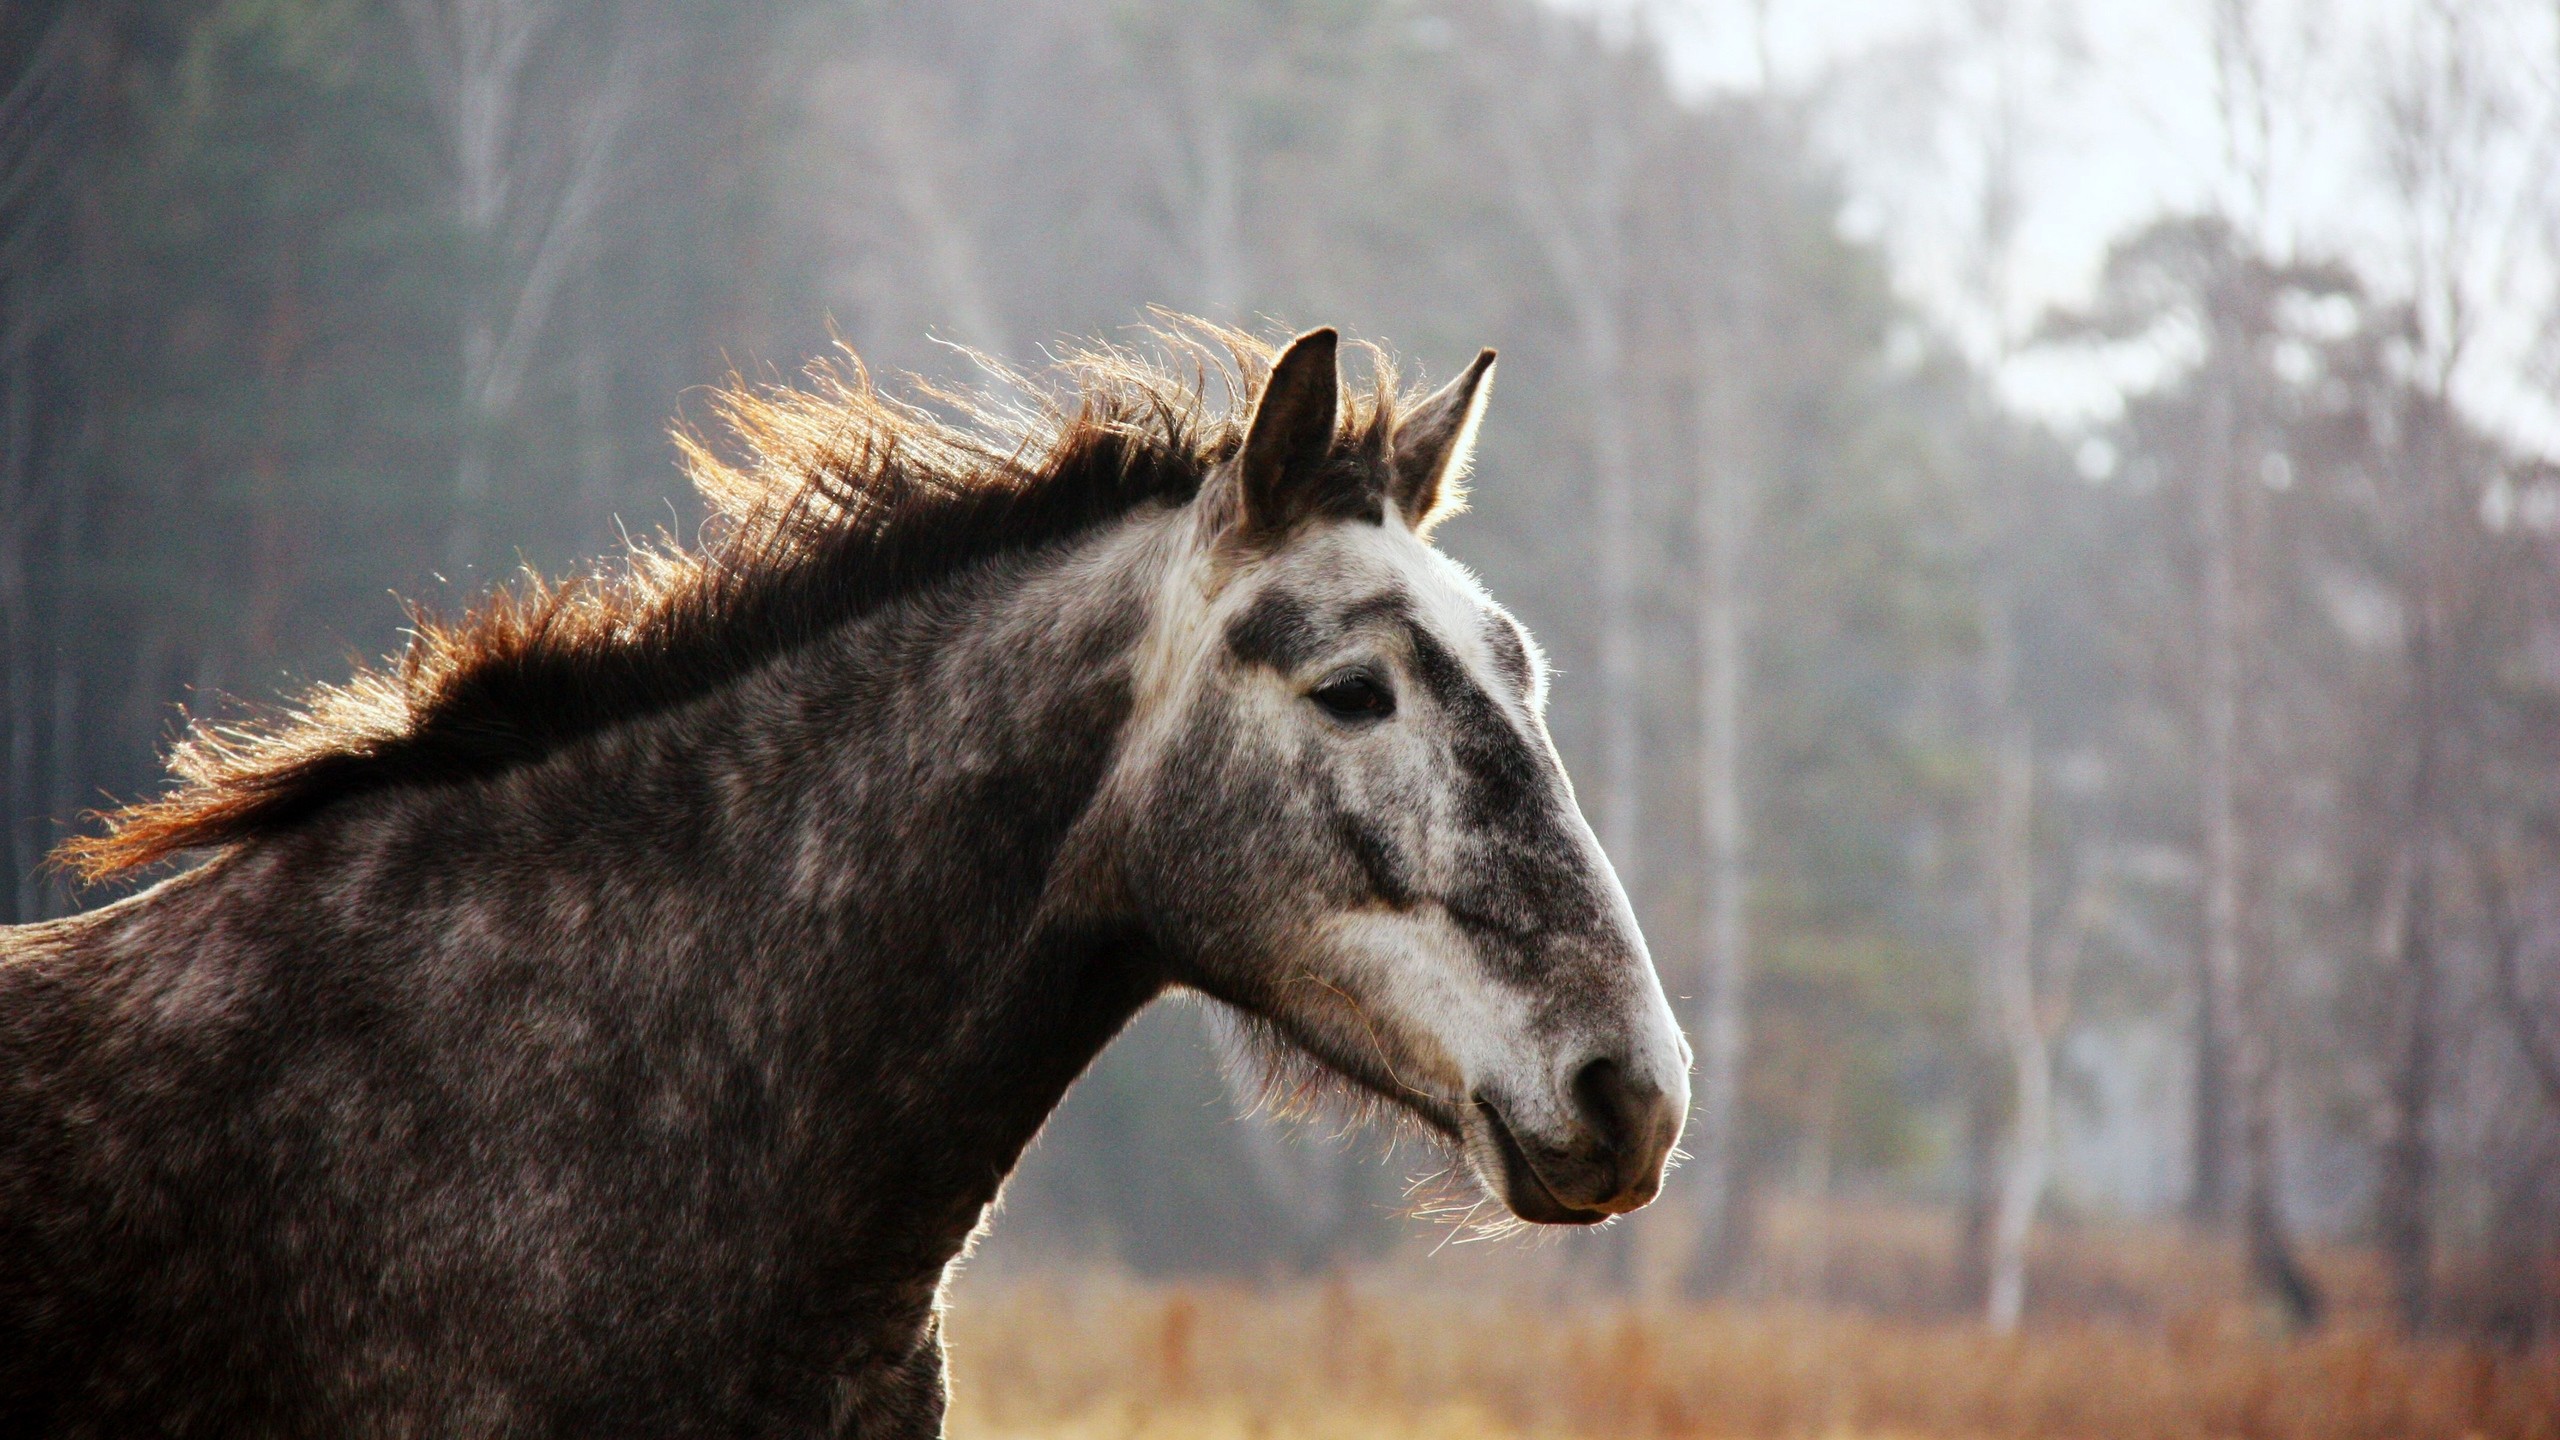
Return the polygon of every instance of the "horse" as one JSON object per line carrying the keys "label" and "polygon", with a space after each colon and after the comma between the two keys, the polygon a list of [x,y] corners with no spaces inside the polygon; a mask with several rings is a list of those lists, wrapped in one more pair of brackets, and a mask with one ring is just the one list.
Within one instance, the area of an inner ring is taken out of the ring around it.
{"label": "horse", "polygon": [[1686,1113],[1688,1056],[1623,890],[1580,813],[1543,721],[1548,669],[1530,635],[1429,538],[1460,502],[1494,354],[1427,396],[1344,382],[1331,329],[1288,343],[1193,337],[1190,366],[1101,346],[963,405],[884,396],[854,359],[815,367],[808,385],[729,386],[714,403],[727,433],[679,432],[710,520],[691,544],[661,536],[563,582],[525,574],[448,620],[417,614],[401,655],[252,717],[193,723],[171,754],[174,786],[68,843],[62,858],[90,877],[166,871],[152,888],[85,914],[0,931],[0,1432],[76,1436],[938,1435],[945,1289],[1023,1151],[1080,1072],[1143,1006],[1181,990],[1235,1015],[1274,1056],[1426,1133],[1519,1222],[1589,1226],[1653,1198]]}

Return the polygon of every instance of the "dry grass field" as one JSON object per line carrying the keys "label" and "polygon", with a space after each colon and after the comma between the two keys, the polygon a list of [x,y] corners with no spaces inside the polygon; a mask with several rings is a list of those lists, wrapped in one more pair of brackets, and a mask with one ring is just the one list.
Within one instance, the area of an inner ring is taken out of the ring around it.
{"label": "dry grass field", "polygon": [[[2039,1314],[2023,1335],[2002,1338],[1948,1312],[1880,1311],[1875,1294],[1853,1304],[1785,1298],[1703,1308],[1604,1301],[1536,1255],[1505,1288],[1472,1288],[1501,1266],[1468,1265],[1462,1285],[1415,1265],[1277,1286],[1145,1283],[1106,1276],[1054,1276],[964,1284],[951,1329],[956,1391],[953,1433],[964,1440],[1364,1440],[1387,1437],[2048,1437],[2058,1440],[2560,1440],[2560,1352],[2397,1340],[2364,1305],[2352,1257],[2325,1257],[2342,1318],[2310,1337],[2289,1338],[2215,1282],[2212,1254],[2100,1235],[2077,1242],[2093,1273],[2080,1277],[2075,1315]],[[1824,1246],[1823,1261],[1916,1285],[1919,1256],[1900,1273],[1886,1263],[1893,1227],[1867,1222],[1853,1247]],[[1804,1252],[1780,1233],[1778,1260]],[[2058,1284],[2072,1267],[2047,1263]]]}

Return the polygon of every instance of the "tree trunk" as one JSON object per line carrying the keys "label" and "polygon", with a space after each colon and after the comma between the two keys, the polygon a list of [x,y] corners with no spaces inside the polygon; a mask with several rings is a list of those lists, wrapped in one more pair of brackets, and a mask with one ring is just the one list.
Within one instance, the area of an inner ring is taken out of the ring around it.
{"label": "tree trunk", "polygon": [[78,805],[78,650],[73,641],[83,609],[76,590],[88,478],[85,469],[95,375],[81,373],[94,327],[86,322],[91,271],[83,246],[83,160],[92,132],[89,108],[109,87],[105,7],[62,7],[35,44],[10,67],[0,109],[10,120],[13,192],[0,202],[0,422],[0,708],[0,865],[0,920],[37,920],[53,912],[63,897],[42,871],[50,819],[65,817]]}
{"label": "tree trunk", "polygon": [[[2253,596],[2253,547],[2242,543],[2239,528],[2239,438],[2232,376],[2208,385],[2207,450],[2199,469],[2196,515],[2203,572],[2199,593],[2202,664],[2199,782],[2204,858],[2204,928],[2215,1009],[2227,1040],[2239,1120],[2244,1236],[2252,1282],[2283,1306],[2297,1325],[2317,1322],[2318,1296],[2293,1255],[2281,1213],[2281,1180],[2274,1049],[2275,999],[2262,927],[2249,925],[2250,863],[2240,800],[2243,608]],[[2225,337],[2216,349],[2234,355],[2246,342]]]}
{"label": "tree trunk", "polygon": [[291,274],[274,275],[258,349],[258,385],[262,396],[257,437],[247,465],[251,534],[248,562],[249,595],[243,611],[243,646],[252,663],[264,670],[278,657],[293,583],[293,538],[296,526],[287,492],[286,416],[302,334],[298,289]]}
{"label": "tree trunk", "polygon": [[573,375],[578,440],[577,450],[580,521],[587,524],[611,520],[625,495],[612,412],[612,318],[601,301],[592,272],[583,280],[580,312],[585,324],[575,359]]}
{"label": "tree trunk", "polygon": [[1681,1015],[1697,1051],[1696,1102],[1683,1145],[1691,1154],[1679,1187],[1635,1227],[1641,1240],[1640,1280],[1657,1297],[1693,1287],[1711,1291],[1727,1284],[1743,1258],[1742,1078],[1748,981],[1748,820],[1744,790],[1742,712],[1749,675],[1747,567],[1755,516],[1738,320],[1749,299],[1737,294],[1722,327],[1702,323],[1698,346],[1696,451],[1702,468],[1692,519],[1701,569],[1694,613],[1699,660],[1698,725],[1702,882],[1697,965],[1685,982],[1670,988],[1692,999]]}
{"label": "tree trunk", "polygon": [[1963,1060],[1963,1128],[1961,1138],[1961,1185],[1953,1274],[1954,1304],[1969,1311],[1987,1306],[1990,1286],[1992,1237],[1997,1213],[1999,1139],[2003,1112],[1997,1079],[1998,1063],[1978,1025]]}
{"label": "tree trunk", "polygon": [[[2008,1059],[2010,1135],[1996,1197],[1991,1196],[1989,1126],[1972,1157],[1977,1171],[1967,1221],[1967,1261],[1976,1267],[1987,1323],[2002,1334],[2015,1330],[2024,1311],[2029,1240],[2052,1167],[2052,1046],[2062,995],[2050,1007],[2039,999],[2035,960],[2034,731],[2016,696],[2016,646],[2011,604],[2001,581],[1983,585],[1982,703],[1993,732],[1981,847],[1983,926],[1977,966],[1977,1012]],[[2091,877],[2084,875],[2060,928],[2052,985],[2067,987],[2076,958]],[[1985,1073],[1983,1115],[1992,1114]]]}
{"label": "tree trunk", "polygon": [[1747,896],[1749,835],[1744,793],[1742,715],[1749,663],[1744,576],[1754,501],[1744,453],[1739,357],[1727,354],[1713,383],[1718,397],[1716,433],[1701,438],[1711,460],[1699,516],[1704,571],[1699,613],[1700,679],[1701,833],[1706,871],[1700,927],[1702,950],[1700,997],[1692,1030],[1698,1041],[1699,1093],[1694,1148],[1697,1263],[1703,1279],[1720,1282],[1738,1261],[1735,1220],[1743,1111],[1740,1089],[1747,1035],[1745,1020],[1749,970]]}
{"label": "tree trunk", "polygon": [[558,294],[594,241],[621,139],[640,102],[643,62],[626,35],[618,38],[594,88],[575,111],[565,173],[556,184],[536,192],[522,157],[530,64],[536,42],[568,13],[553,0],[400,0],[454,161],[456,218],[476,253],[461,337],[460,430],[445,559],[455,577],[479,555],[498,448]]}
{"label": "tree trunk", "polygon": [[[1626,96],[1604,84],[1586,92],[1567,70],[1573,58],[1547,53],[1532,60],[1540,92],[1498,94],[1493,112],[1507,132],[1499,149],[1509,169],[1516,211],[1539,244],[1573,327],[1586,407],[1594,510],[1594,634],[1599,674],[1596,834],[1630,895],[1637,890],[1641,812],[1640,649],[1636,626],[1636,514],[1626,379],[1624,214],[1634,147]],[[1621,1285],[1635,1281],[1632,1246],[1607,1250],[1604,1266]],[[1536,18],[1527,18],[1521,36],[1544,50],[1560,32]],[[1648,1255],[1647,1284],[1663,1284],[1662,1270]]]}
{"label": "tree trunk", "polygon": [[2404,1330],[2414,1335],[2425,1328],[2430,1307],[2431,1242],[2429,1216],[2433,1156],[2428,1133],[2438,1058],[2439,974],[2437,916],[2445,831],[2439,796],[2445,785],[2445,713],[2440,701],[2447,611],[2440,590],[2451,553],[2449,532],[2467,523],[2467,516],[2448,520],[2444,499],[2466,491],[2445,451],[2450,437],[2431,419],[2417,433],[2415,559],[2403,588],[2413,601],[2408,656],[2410,768],[2403,825],[2405,899],[2393,934],[2397,1032],[2386,1099],[2377,1210],[2379,1238],[2390,1270],[2395,1308]]}
{"label": "tree trunk", "polygon": [[447,578],[460,584],[482,549],[482,527],[494,468],[493,455],[498,419],[488,413],[484,398],[493,344],[491,328],[484,316],[475,314],[465,320],[462,344],[462,394],[452,508],[444,555]]}
{"label": "tree trunk", "polygon": [[2189,977],[2193,1053],[2191,1078],[2188,1191],[2183,1209],[2189,1222],[2199,1225],[2216,1225],[2228,1219],[2230,1186],[2228,1177],[2229,1127],[2227,1024],[2211,959],[2212,948],[2209,942],[2197,948]]}
{"label": "tree trunk", "polygon": [[[55,557],[51,568],[54,601],[51,631],[50,736],[46,749],[49,782],[42,813],[56,826],[67,826],[80,811],[81,666],[86,657],[79,642],[85,612],[81,570],[89,482],[85,456],[72,435],[61,435],[56,464]],[[64,913],[71,904],[70,891],[49,876],[38,881],[37,908],[45,915]],[[68,429],[75,429],[79,422],[57,411],[54,420]],[[50,851],[50,834],[39,843],[39,852]]]}
{"label": "tree trunk", "polygon": [[[948,182],[967,172],[955,152],[961,142],[944,119],[944,109],[911,69],[886,58],[861,70],[866,141],[889,182],[887,189],[914,242],[915,271],[930,286],[939,323],[956,326],[961,343],[1001,357],[1015,353],[1009,328],[989,288],[977,230],[953,202]],[[1167,192],[1163,200],[1178,216],[1194,213],[1183,196]],[[1233,303],[1217,296],[1212,303]]]}
{"label": "tree trunk", "polygon": [[[2001,1059],[2013,1042],[2006,1012],[2007,993],[2032,944],[2032,733],[2015,710],[2014,641],[2004,585],[1997,574],[2006,545],[2004,514],[2009,496],[1996,471],[1991,477],[1991,540],[1977,562],[1986,568],[1975,596],[1982,632],[1976,679],[1979,722],[1990,730],[1986,788],[1980,796],[1976,842],[1978,917],[1972,992],[1972,1028],[1965,1072],[1967,1091],[1964,1185],[1956,1262],[1959,1303],[1995,1314],[2003,1285],[2001,1240],[2011,1176],[2002,1165],[2001,1123],[2004,1113],[2017,1119],[2016,1059],[2012,1054],[2010,1094],[2001,1094]],[[2014,1281],[2023,1295],[2023,1274]]]}
{"label": "tree trunk", "polygon": [[1223,74],[1195,32],[1186,27],[1178,77],[1196,182],[1189,202],[1180,213],[1190,218],[1200,297],[1210,306],[1233,312],[1245,305],[1249,284],[1244,231],[1245,166],[1231,91],[1232,78]]}
{"label": "tree trunk", "polygon": [[[1634,501],[1624,387],[1624,352],[1615,285],[1594,280],[1577,288],[1572,304],[1589,402],[1594,491],[1601,719],[1600,837],[1606,854],[1630,890],[1640,835],[1640,731],[1639,646],[1635,626]],[[1611,281],[1616,269],[1614,244],[1602,252]]]}
{"label": "tree trunk", "polygon": [[[1988,1323],[2000,1333],[2015,1330],[2024,1305],[2027,1244],[2050,1164],[2051,1095],[2048,1043],[2039,1022],[2033,971],[2033,739],[2027,723],[2012,713],[2001,722],[1994,761],[1986,840],[1988,922],[1984,951],[1984,975],[1999,1034],[2008,1051],[2013,1081],[2011,1138],[1990,1237],[1985,1303]],[[2005,623],[1996,625],[2001,648],[2007,648]]]}
{"label": "tree trunk", "polygon": [[2521,913],[2509,892],[2499,856],[2475,848],[2472,865],[2483,894],[2490,932],[2494,998],[2522,1059],[2550,1106],[2560,1110],[2560,1029],[2545,1023],[2539,998],[2525,982],[2524,958],[2529,918]]}
{"label": "tree trunk", "polygon": [[2199,691],[2198,793],[2201,852],[2203,991],[2199,999],[2194,1211],[2205,1218],[2225,1219],[2229,1191],[2224,1147],[2233,1130],[2226,1112],[2239,989],[2241,907],[2239,818],[2236,810],[2235,777],[2240,677],[2238,619],[2229,487],[2232,418],[2227,390],[2217,384],[2206,397],[2211,443],[2197,477],[2196,519],[2202,572],[2198,589]]}
{"label": "tree trunk", "polygon": [[[2405,907],[2396,934],[2398,1033],[2387,1095],[2377,1205],[2379,1240],[2390,1268],[2394,1303],[2402,1327],[2413,1335],[2424,1328],[2429,1308],[2430,1235],[2426,1212],[2430,1187],[2431,1151],[2426,1133],[2436,1061],[2437,980],[2433,941],[2435,894],[2433,831],[2422,810],[2412,826]],[[2419,764],[2422,777],[2430,767],[2427,747],[2422,743]],[[2422,779],[2417,792],[2422,798],[2428,788]]]}

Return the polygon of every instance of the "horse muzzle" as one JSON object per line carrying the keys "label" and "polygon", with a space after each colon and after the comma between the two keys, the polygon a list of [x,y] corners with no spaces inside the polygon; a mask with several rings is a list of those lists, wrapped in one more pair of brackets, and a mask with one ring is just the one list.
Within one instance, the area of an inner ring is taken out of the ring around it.
{"label": "horse muzzle", "polygon": [[[1594,1225],[1647,1204],[1658,1194],[1666,1158],[1679,1136],[1687,1104],[1685,1076],[1666,1086],[1605,1055],[1572,1066],[1555,1105],[1509,1104],[1491,1088],[1476,1091],[1468,1120],[1468,1153],[1481,1181],[1520,1219],[1543,1225]],[[1548,1123],[1536,1123],[1542,1110]]]}

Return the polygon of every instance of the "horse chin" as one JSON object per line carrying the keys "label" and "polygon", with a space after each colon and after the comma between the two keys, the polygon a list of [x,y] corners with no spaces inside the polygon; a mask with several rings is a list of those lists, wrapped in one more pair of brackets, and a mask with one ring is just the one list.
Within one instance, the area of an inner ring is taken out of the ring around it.
{"label": "horse chin", "polygon": [[1383,1128],[1448,1152],[1454,1162],[1443,1183],[1419,1194],[1418,1214],[1466,1209],[1471,1198],[1493,1200],[1519,1222],[1543,1226],[1588,1227],[1607,1222],[1616,1212],[1563,1202],[1538,1172],[1497,1107],[1480,1099],[1458,1103],[1370,1076],[1358,1065],[1328,1054],[1273,1021],[1219,1002],[1210,1006],[1228,1064],[1251,1084],[1262,1110],[1295,1119],[1328,1121],[1343,1128]]}
{"label": "horse chin", "polygon": [[1477,1121],[1465,1147],[1469,1164],[1486,1190],[1494,1194],[1517,1219],[1531,1224],[1568,1227],[1589,1227],[1611,1220],[1615,1212],[1570,1204],[1560,1199],[1536,1169],[1496,1106],[1480,1102],[1473,1108]]}
{"label": "horse chin", "polygon": [[1317,1037],[1304,1034],[1274,1020],[1213,999],[1208,1007],[1224,1064],[1243,1089],[1254,1096],[1256,1109],[1291,1119],[1320,1122],[1342,1131],[1383,1130],[1392,1138],[1413,1138],[1432,1145],[1463,1151],[1466,1141],[1461,1109],[1457,1104],[1394,1082],[1394,1077],[1372,1074],[1359,1055],[1334,1055]]}

